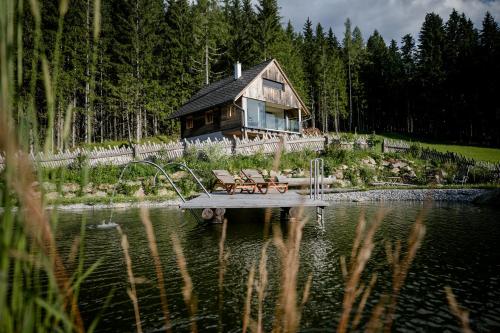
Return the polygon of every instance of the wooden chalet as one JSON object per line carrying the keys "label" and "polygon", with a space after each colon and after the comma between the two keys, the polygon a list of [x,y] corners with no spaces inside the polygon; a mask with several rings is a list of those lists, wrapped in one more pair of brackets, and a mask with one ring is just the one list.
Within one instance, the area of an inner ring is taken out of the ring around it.
{"label": "wooden chalet", "polygon": [[310,114],[307,108],[291,84],[283,70],[275,59],[271,59],[246,70],[242,71],[239,63],[234,66],[234,75],[213,83],[202,88],[185,104],[171,116],[172,119],[179,118],[181,122],[181,138],[192,139],[219,138],[236,136],[241,137],[254,137],[263,133],[284,134],[301,134],[302,128],[302,120]]}

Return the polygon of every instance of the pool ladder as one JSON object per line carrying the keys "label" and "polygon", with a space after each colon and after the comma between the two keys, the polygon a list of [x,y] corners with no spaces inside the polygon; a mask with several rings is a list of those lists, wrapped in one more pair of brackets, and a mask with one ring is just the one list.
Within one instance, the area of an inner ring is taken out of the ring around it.
{"label": "pool ladder", "polygon": [[[309,192],[310,199],[315,200],[324,200],[324,160],[321,158],[316,158],[311,160],[310,161],[310,185]],[[324,228],[324,207],[319,207],[319,205],[316,209],[316,218],[318,223],[321,228]]]}

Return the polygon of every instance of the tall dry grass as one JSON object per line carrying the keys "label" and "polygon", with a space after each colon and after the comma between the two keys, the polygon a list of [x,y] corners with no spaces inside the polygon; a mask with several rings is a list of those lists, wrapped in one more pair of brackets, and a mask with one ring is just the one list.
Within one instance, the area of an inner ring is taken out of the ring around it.
{"label": "tall dry grass", "polygon": [[129,288],[127,288],[127,293],[132,302],[134,310],[135,319],[137,332],[142,333],[142,327],[139,307],[136,288],[136,280],[133,273],[132,262],[129,253],[129,244],[127,236],[123,232],[119,225],[117,228],[121,238],[121,245],[123,252],[127,269],[127,273],[129,284]]}
{"label": "tall dry grass", "polygon": [[[39,145],[39,136],[34,98],[37,79],[41,77],[46,98],[47,119],[53,126],[55,93],[59,78],[60,43],[62,36],[62,28],[68,5],[66,0],[60,1],[58,27],[54,52],[54,63],[50,66],[45,55],[42,40],[40,6],[37,0],[26,1],[0,1],[0,149],[7,162],[1,174],[3,184],[0,195],[1,203],[5,210],[1,218],[0,229],[1,238],[0,247],[0,332],[51,332],[55,331],[80,332],[86,331],[77,304],[80,285],[84,278],[97,266],[93,265],[89,270],[83,272],[83,258],[78,248],[83,249],[83,237],[74,243],[69,260],[70,264],[78,258],[77,271],[70,273],[58,251],[53,228],[57,221],[57,215],[49,216],[45,210],[43,202],[43,196],[34,185],[40,178],[30,161],[27,150],[30,145],[38,149]],[[24,53],[23,36],[25,5],[30,10],[34,23],[31,74],[30,83],[26,93],[22,93],[25,76],[23,72]],[[49,125],[45,141],[49,149],[52,138],[52,129]],[[17,214],[11,213],[15,206],[20,207]],[[89,328],[91,332],[95,326],[94,321]]]}
{"label": "tall dry grass", "polygon": [[224,278],[226,271],[227,264],[230,254],[229,250],[226,250],[225,245],[227,230],[227,219],[224,219],[222,227],[221,236],[219,242],[219,251],[218,262],[219,264],[218,281],[218,331],[221,332],[223,331],[223,324],[222,320],[223,316],[224,294]]}
{"label": "tall dry grass", "polygon": [[464,333],[471,333],[473,332],[470,327],[469,318],[469,314],[467,310],[463,308],[459,305],[453,292],[450,286],[444,288],[449,307],[452,313],[459,321],[461,325],[462,331]]}
{"label": "tall dry grass", "polygon": [[187,263],[185,259],[180,241],[176,235],[172,235],[171,239],[173,246],[174,251],[176,255],[177,262],[181,275],[183,279],[184,285],[182,289],[183,298],[189,313],[191,325],[191,332],[196,333],[198,330],[196,321],[197,305],[197,301],[196,297],[193,293],[193,286],[192,281],[187,268]]}
{"label": "tall dry grass", "polygon": [[153,260],[156,274],[158,282],[157,284],[160,294],[161,305],[165,323],[165,328],[167,332],[172,332],[166,292],[164,281],[163,269],[158,251],[156,239],[150,218],[149,211],[145,207],[141,207],[141,219],[146,231],[146,233],[150,250]]}

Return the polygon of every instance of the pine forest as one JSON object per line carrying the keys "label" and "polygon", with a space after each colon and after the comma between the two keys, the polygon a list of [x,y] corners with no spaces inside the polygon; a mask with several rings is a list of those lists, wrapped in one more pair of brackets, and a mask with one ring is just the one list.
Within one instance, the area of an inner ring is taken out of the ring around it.
{"label": "pine forest", "polygon": [[[260,0],[255,4],[250,0],[196,0],[109,0],[97,3],[90,0],[63,2],[43,0],[36,16],[29,3],[16,2],[17,12],[23,22],[16,51],[21,60],[12,76],[20,88],[16,108],[20,139],[26,148],[60,150],[84,143],[125,140],[133,142],[154,135],[176,135],[179,125],[168,117],[201,87],[231,74],[234,62],[240,61],[244,69],[271,58],[278,60],[313,114],[308,125],[324,131],[388,132],[403,133],[428,138],[492,146],[500,146],[500,105],[497,98],[500,87],[500,28],[491,13],[485,13],[481,26],[475,26],[469,18],[455,10],[445,19],[432,12],[424,16],[418,36],[406,35],[399,40],[387,40],[376,30],[363,32],[346,17],[343,31],[334,31],[308,19],[298,32],[290,22],[283,22],[277,0]],[[58,83],[46,90],[44,76]]]}

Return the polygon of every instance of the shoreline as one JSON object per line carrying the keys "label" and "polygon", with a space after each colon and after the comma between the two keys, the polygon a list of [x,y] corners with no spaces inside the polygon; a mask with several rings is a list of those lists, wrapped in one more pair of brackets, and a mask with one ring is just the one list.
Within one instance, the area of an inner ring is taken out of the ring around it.
{"label": "shoreline", "polygon": [[[433,201],[442,202],[473,203],[485,195],[496,191],[492,189],[472,189],[379,189],[357,190],[346,190],[338,192],[324,194],[325,201],[332,202],[377,202],[390,201],[394,202],[401,201],[407,202],[411,201],[416,202],[421,202],[429,200]],[[111,205],[104,203],[93,204],[83,203],[59,204],[50,204],[45,208],[49,210],[70,211],[98,210],[109,209],[127,209],[144,207],[151,208],[170,208],[178,207],[181,201],[169,199],[164,201],[152,201],[118,202]],[[4,211],[4,207],[0,207],[0,214]]]}
{"label": "shoreline", "polygon": [[47,206],[47,209],[54,209],[62,211],[81,210],[91,210],[114,209],[121,209],[140,208],[140,207],[153,208],[178,207],[181,202],[180,200],[151,201],[145,200],[146,201],[128,202],[122,202],[110,204],[90,204],[82,203],[51,205]]}
{"label": "shoreline", "polygon": [[358,202],[399,201],[410,201],[421,202],[429,200],[443,202],[450,202],[471,203],[483,195],[491,192],[491,189],[384,189],[378,190],[374,189],[365,191],[343,192],[325,194],[325,200],[332,202]]}

